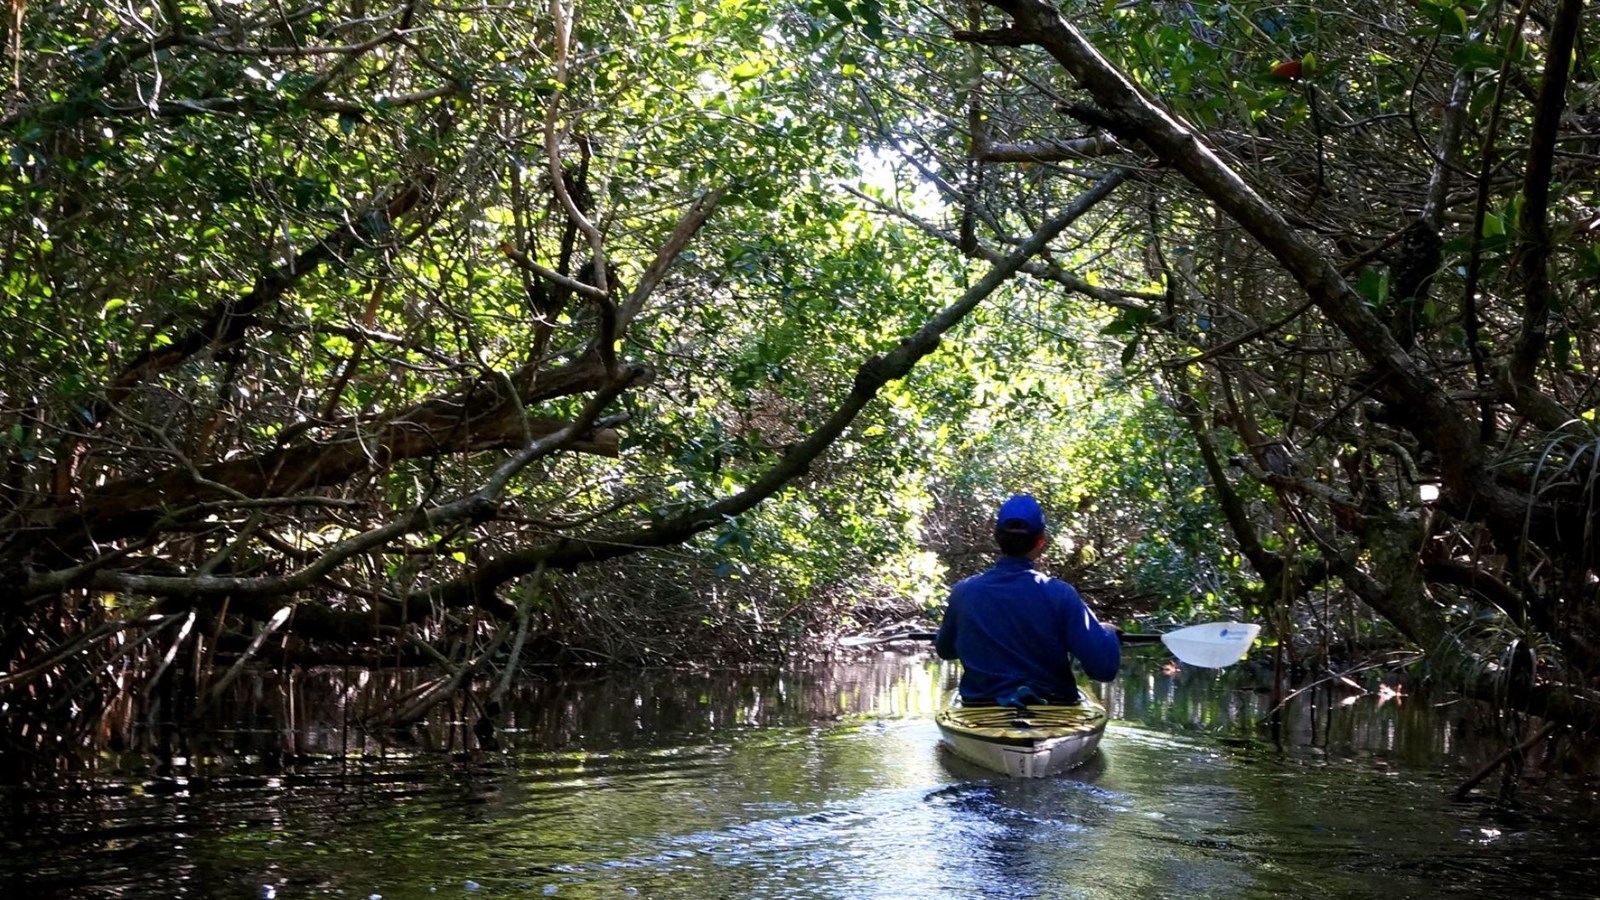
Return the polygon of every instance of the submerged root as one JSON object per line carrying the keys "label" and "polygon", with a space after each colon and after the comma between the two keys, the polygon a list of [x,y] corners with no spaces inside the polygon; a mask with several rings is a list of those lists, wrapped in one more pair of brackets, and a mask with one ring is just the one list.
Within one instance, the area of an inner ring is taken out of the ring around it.
{"label": "submerged root", "polygon": [[1453,799],[1457,801],[1465,801],[1475,787],[1503,766],[1507,766],[1507,775],[1515,775],[1519,773],[1528,752],[1554,734],[1559,726],[1559,722],[1548,722],[1526,741],[1508,748],[1459,786],[1453,794]]}

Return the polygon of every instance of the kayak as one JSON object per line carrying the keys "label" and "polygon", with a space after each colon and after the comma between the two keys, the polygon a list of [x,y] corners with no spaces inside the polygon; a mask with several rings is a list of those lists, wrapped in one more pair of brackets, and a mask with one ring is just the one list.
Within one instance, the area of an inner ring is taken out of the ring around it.
{"label": "kayak", "polygon": [[1094,756],[1109,719],[1104,708],[1085,693],[1077,705],[1038,705],[1019,708],[1001,706],[951,707],[938,713],[935,720],[946,746],[957,756],[988,769],[1014,777],[1033,778],[1058,774],[1076,767]]}

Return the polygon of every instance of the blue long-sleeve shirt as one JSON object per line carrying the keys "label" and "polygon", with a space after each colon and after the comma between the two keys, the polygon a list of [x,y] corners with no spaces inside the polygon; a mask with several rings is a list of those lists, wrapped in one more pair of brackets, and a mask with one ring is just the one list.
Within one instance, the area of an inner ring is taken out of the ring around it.
{"label": "blue long-sleeve shirt", "polygon": [[994,701],[1024,686],[1056,702],[1073,702],[1079,696],[1071,664],[1076,656],[1088,678],[1102,682],[1114,679],[1120,664],[1120,641],[1114,631],[1102,625],[1071,585],[1035,570],[1029,558],[1003,555],[990,570],[962,581],[953,588],[935,646],[940,658],[961,660],[963,670],[959,690],[964,701]]}

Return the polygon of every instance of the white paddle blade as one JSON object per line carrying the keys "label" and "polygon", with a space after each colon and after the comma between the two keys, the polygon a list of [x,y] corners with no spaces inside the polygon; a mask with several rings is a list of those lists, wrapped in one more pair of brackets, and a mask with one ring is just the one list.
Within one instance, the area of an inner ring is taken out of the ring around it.
{"label": "white paddle blade", "polygon": [[1162,642],[1182,663],[1205,668],[1222,668],[1237,662],[1248,652],[1260,630],[1260,625],[1231,622],[1220,622],[1191,626],[1161,635]]}

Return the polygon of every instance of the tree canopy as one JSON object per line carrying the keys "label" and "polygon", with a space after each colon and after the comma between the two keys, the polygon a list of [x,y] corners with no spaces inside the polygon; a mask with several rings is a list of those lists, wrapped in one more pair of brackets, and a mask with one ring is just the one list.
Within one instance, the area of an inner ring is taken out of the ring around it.
{"label": "tree canopy", "polygon": [[876,607],[936,603],[944,573],[976,564],[987,504],[1007,489],[1034,488],[1074,544],[1074,569],[1169,604],[1241,605],[1271,615],[1286,642],[1298,620],[1346,641],[1377,618],[1427,650],[1453,683],[1504,696],[1502,649],[1537,646],[1540,683],[1517,698],[1571,719],[1587,718],[1600,620],[1596,531],[1595,151],[1593,21],[1580,3],[1347,2],[1326,9],[1253,3],[1051,4],[1036,0],[501,4],[165,1],[140,7],[66,2],[19,5],[5,32],[11,82],[0,105],[3,296],[11,340],[0,353],[0,573],[15,589],[0,608],[5,691],[95,678],[113,660],[232,666],[262,655],[449,660],[456,678],[550,647],[647,658],[700,627],[699,647],[763,648]]}
{"label": "tree canopy", "polygon": [[[1121,319],[1131,335],[1148,335],[1170,404],[1187,421],[1235,540],[1281,609],[1330,586],[1358,597],[1431,653],[1440,670],[1486,694],[1506,694],[1505,667],[1485,667],[1511,639],[1542,649],[1541,709],[1588,721],[1587,704],[1569,703],[1592,677],[1596,594],[1594,309],[1588,241],[1594,188],[1585,105],[1593,78],[1582,4],[1347,4],[1328,10],[1150,5],[1112,10],[1091,29],[1067,21],[1053,5],[1028,1],[989,4],[1002,14],[958,35],[1005,60],[986,69],[1010,87],[1102,139],[1113,139],[1151,175],[1145,262],[1165,285],[1166,297]],[[1252,511],[1244,486],[1264,488],[1273,506],[1265,517]],[[1041,66],[1072,86],[1051,90]],[[1061,139],[1026,126],[1026,140]]]}

